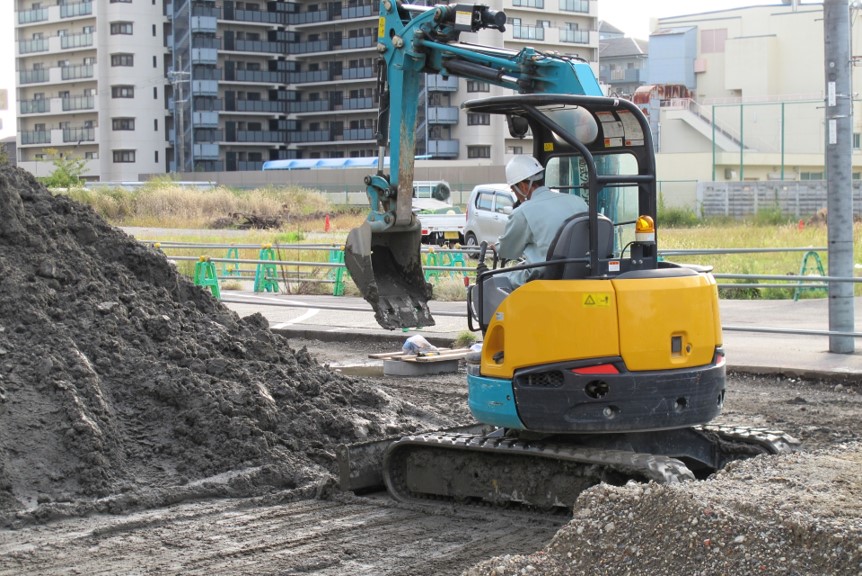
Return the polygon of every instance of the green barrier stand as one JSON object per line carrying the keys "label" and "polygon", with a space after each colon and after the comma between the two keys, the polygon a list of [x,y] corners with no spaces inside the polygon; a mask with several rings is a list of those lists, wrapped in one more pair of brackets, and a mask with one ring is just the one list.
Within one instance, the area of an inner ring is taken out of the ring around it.
{"label": "green barrier stand", "polygon": [[[274,263],[269,263],[263,262],[257,264],[256,268],[254,286],[254,292],[278,292],[279,288],[277,277],[277,271]],[[258,260],[274,261],[275,257],[274,252],[270,245],[264,245],[260,251]]]}
{"label": "green barrier stand", "polygon": [[215,265],[208,257],[200,256],[198,261],[195,266],[194,277],[193,281],[195,285],[210,289],[214,297],[220,300],[220,288],[218,282]]}
{"label": "green barrier stand", "polygon": [[[817,274],[811,274],[811,276],[824,276],[826,275],[819,255],[814,251],[807,251],[803,257],[800,269],[799,276],[802,277],[806,276],[808,272],[809,260],[813,260],[816,266]],[[794,291],[794,301],[798,301],[800,295],[803,290],[820,290],[825,288],[813,287],[803,287],[798,285]],[[802,284],[803,280],[799,280],[799,284]]]}
{"label": "green barrier stand", "polygon": [[[440,266],[439,262],[440,262],[438,255],[432,246],[425,255],[424,260],[424,267],[433,266]],[[438,278],[440,274],[440,270],[429,270],[426,268],[424,272],[425,280],[429,281],[433,278]]]}
{"label": "green barrier stand", "polygon": [[328,277],[334,281],[333,294],[335,296],[340,296],[344,294],[344,282],[349,276],[349,272],[344,265],[344,247],[337,249],[333,249],[329,251],[329,262],[334,263],[341,264],[341,266],[331,268]]}
{"label": "green barrier stand", "polygon": [[[231,263],[222,261],[222,276],[241,276],[240,268],[238,262],[233,262]],[[227,259],[239,260],[238,248],[230,246],[225,257]]]}
{"label": "green barrier stand", "polygon": [[[452,277],[457,277],[459,274],[454,268],[466,268],[466,263],[462,252],[449,252],[443,255],[444,266],[451,266],[454,269],[448,273]],[[466,270],[460,275],[466,276]]]}

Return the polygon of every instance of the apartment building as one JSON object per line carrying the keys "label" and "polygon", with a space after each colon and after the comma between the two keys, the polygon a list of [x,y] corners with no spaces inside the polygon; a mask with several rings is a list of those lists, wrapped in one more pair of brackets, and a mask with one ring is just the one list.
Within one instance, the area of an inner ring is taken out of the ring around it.
{"label": "apartment building", "polygon": [[165,45],[165,21],[160,0],[104,0],[96,2],[57,2],[16,0],[17,145],[17,164],[37,175],[45,175],[53,170],[52,155],[67,155],[86,159],[85,177],[90,179],[135,180],[143,173],[164,172],[167,158],[165,70],[168,54]]}
{"label": "apartment building", "polygon": [[[135,180],[152,173],[260,170],[266,160],[298,158],[343,158],[376,156],[377,97],[376,44],[378,2],[366,0],[280,2],[260,0],[105,0],[84,2],[16,0],[18,124],[19,164],[40,176],[50,172],[52,152],[87,158],[87,178],[105,181]],[[505,92],[486,83],[428,75],[417,125],[417,154],[432,158],[504,164],[507,154],[522,152],[522,144],[511,140],[501,119],[466,113],[459,106],[465,100]],[[506,32],[488,31],[462,35],[462,40],[517,50],[526,46],[578,56],[598,66],[597,0],[502,0],[508,19]]]}

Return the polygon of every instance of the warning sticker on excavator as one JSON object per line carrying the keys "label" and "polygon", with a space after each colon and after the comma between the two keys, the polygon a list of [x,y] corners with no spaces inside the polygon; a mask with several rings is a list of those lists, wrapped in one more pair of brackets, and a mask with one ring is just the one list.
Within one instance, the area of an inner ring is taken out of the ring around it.
{"label": "warning sticker on excavator", "polygon": [[584,307],[609,307],[611,300],[609,293],[584,293],[582,299],[582,303]]}

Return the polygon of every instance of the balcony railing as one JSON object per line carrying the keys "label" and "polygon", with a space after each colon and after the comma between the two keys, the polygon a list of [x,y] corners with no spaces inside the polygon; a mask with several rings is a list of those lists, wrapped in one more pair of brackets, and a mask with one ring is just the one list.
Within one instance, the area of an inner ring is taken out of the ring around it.
{"label": "balcony railing", "polygon": [[432,124],[457,124],[459,117],[459,111],[457,107],[428,106],[428,122]]}
{"label": "balcony railing", "polygon": [[321,40],[300,42],[295,45],[291,46],[291,53],[296,54],[303,54],[319,52],[327,52],[331,50],[331,42],[328,40]]}
{"label": "balcony railing", "polygon": [[430,91],[445,92],[455,92],[458,88],[458,77],[450,76],[444,79],[442,75],[436,74],[428,74],[426,77],[426,89]]}
{"label": "balcony railing", "polygon": [[249,100],[236,100],[233,104],[226,107],[227,111],[245,112],[283,114],[287,113],[287,102],[281,101]]}
{"label": "balcony railing", "polygon": [[253,171],[257,172],[262,170],[264,162],[260,161],[237,161],[235,165],[237,171]]}
{"label": "balcony railing", "polygon": [[36,69],[34,70],[23,70],[19,72],[19,84],[28,84],[46,82],[49,80],[49,69]]}
{"label": "balcony railing", "polygon": [[272,12],[252,10],[244,10],[236,9],[233,14],[233,20],[238,21],[256,23],[262,23],[274,25],[285,25],[285,14],[281,12]]}
{"label": "balcony railing", "polygon": [[331,133],[329,130],[320,130],[316,131],[303,131],[293,132],[288,134],[288,142],[293,143],[327,142],[332,140]]}
{"label": "balcony railing", "polygon": [[347,141],[372,140],[374,139],[374,130],[371,128],[362,128],[360,129],[350,129],[344,130],[343,139]]}
{"label": "balcony railing", "polygon": [[50,112],[50,100],[46,99],[34,99],[36,100],[22,101],[19,104],[20,114],[34,114]]}
{"label": "balcony railing", "polygon": [[544,9],[544,0],[513,0],[513,6],[518,7],[536,8],[540,9]]}
{"label": "balcony railing", "polygon": [[459,151],[459,140],[428,140],[426,153],[433,156],[449,158],[457,158]]}
{"label": "balcony railing", "polygon": [[298,84],[318,82],[327,82],[331,80],[331,73],[327,70],[318,70],[316,71],[294,72],[288,74],[288,82],[291,84]]}
{"label": "balcony railing", "polygon": [[560,11],[589,14],[590,10],[590,0],[559,0]]}
{"label": "balcony railing", "polygon": [[87,1],[71,4],[60,4],[60,14],[61,18],[67,18],[90,15],[93,13],[93,5],[92,1]]}
{"label": "balcony railing", "polygon": [[367,37],[361,37],[347,38],[342,40],[342,49],[359,49],[368,48],[372,46],[375,41],[375,39],[369,36]]}
{"label": "balcony railing", "polygon": [[589,44],[590,40],[590,32],[586,30],[578,30],[560,29],[560,42],[583,44]]}
{"label": "balcony railing", "polygon": [[254,70],[237,70],[225,69],[224,74],[224,81],[231,81],[255,83],[280,84],[285,84],[288,76],[286,72]]}
{"label": "balcony railing", "polygon": [[65,35],[61,37],[61,48],[64,49],[76,48],[93,46],[94,42],[93,34],[89,33],[83,33],[81,34],[75,34]]}
{"label": "balcony railing", "polygon": [[62,107],[63,111],[90,110],[95,108],[95,97],[91,95],[83,95],[81,96],[68,97],[62,99]]}
{"label": "balcony railing", "polygon": [[65,128],[63,131],[63,143],[76,142],[91,142],[95,141],[95,128]]}
{"label": "balcony railing", "polygon": [[46,21],[49,17],[47,8],[37,8],[35,9],[18,12],[18,24],[22,25],[39,22]]}
{"label": "balcony railing", "polygon": [[524,25],[516,25],[512,27],[513,31],[513,38],[515,39],[544,41],[545,36],[543,27]]}
{"label": "balcony railing", "polygon": [[369,17],[375,15],[375,8],[370,5],[363,6],[349,7],[344,10],[342,16],[345,19],[351,19]]}
{"label": "balcony railing", "polygon": [[364,79],[371,78],[375,76],[373,68],[369,65],[368,67],[352,68],[343,69],[342,74],[342,78],[346,80],[360,79]]}
{"label": "balcony railing", "polygon": [[348,98],[343,101],[342,105],[342,109],[347,110],[354,110],[369,109],[373,107],[373,101],[372,97],[361,97],[359,98]]}
{"label": "balcony railing", "polygon": [[61,76],[62,80],[70,80],[94,77],[94,66],[90,64],[84,64],[86,65],[65,66],[61,68]]}
{"label": "balcony railing", "polygon": [[19,54],[27,54],[46,51],[49,49],[48,39],[44,38],[37,38],[33,39],[19,41]]}
{"label": "balcony railing", "polygon": [[283,143],[287,141],[287,136],[284,132],[278,131],[241,131],[237,130],[235,136],[235,142],[254,143]]}
{"label": "balcony railing", "polygon": [[332,110],[329,100],[316,100],[314,101],[300,101],[290,102],[288,108],[288,113],[296,113],[319,112]]}
{"label": "balcony railing", "polygon": [[48,144],[51,142],[51,135],[49,131],[45,130],[39,130],[35,131],[24,131],[20,132],[21,145]]}
{"label": "balcony railing", "polygon": [[330,20],[329,12],[324,10],[322,11],[306,12],[294,13],[288,14],[288,25],[300,25],[305,24],[325,22]]}
{"label": "balcony railing", "polygon": [[224,49],[228,51],[253,52],[258,53],[269,53],[283,55],[287,53],[288,48],[286,42],[279,42],[255,40],[248,40],[238,39],[231,42],[227,38],[224,42]]}

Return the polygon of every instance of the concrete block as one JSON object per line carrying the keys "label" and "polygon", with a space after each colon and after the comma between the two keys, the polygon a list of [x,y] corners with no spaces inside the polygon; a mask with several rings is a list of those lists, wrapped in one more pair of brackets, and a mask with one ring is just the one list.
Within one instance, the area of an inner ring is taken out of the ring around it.
{"label": "concrete block", "polygon": [[457,372],[459,363],[459,359],[453,359],[451,360],[443,360],[431,362],[408,362],[400,360],[384,360],[383,367],[384,376],[422,376]]}

